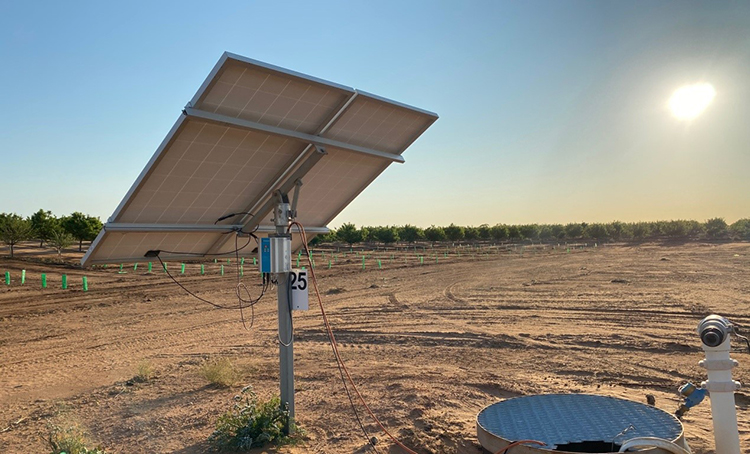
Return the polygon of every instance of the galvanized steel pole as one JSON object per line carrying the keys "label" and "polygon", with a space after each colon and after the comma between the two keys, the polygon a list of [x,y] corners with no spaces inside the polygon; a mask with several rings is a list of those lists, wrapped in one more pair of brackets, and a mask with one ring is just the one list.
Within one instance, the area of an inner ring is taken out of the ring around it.
{"label": "galvanized steel pole", "polygon": [[[278,332],[280,353],[279,357],[280,363],[280,396],[282,408],[286,408],[289,413],[289,422],[285,428],[285,433],[290,434],[294,417],[294,381],[293,350],[293,336],[291,306],[289,286],[289,272],[276,274],[278,302]],[[290,203],[279,203],[276,208],[274,218],[277,237],[289,237],[287,230],[290,218]]]}

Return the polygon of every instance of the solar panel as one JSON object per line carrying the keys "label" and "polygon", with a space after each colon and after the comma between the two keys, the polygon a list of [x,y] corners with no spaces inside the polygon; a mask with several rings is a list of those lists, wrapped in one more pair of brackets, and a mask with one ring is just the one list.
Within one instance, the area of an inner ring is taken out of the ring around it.
{"label": "solar panel", "polygon": [[[301,181],[297,218],[311,234],[328,232],[326,225],[393,162],[404,162],[401,154],[438,118],[436,114],[347,87],[229,53],[224,53],[168,134],[82,259],[83,266],[99,263],[135,262],[151,260],[144,257],[148,250],[161,250],[160,258],[170,259],[230,253],[236,249],[236,235],[227,234],[240,227],[246,230],[257,228],[260,236],[275,232],[269,216],[275,204],[275,191],[291,192],[297,181]],[[229,213],[252,213],[222,220],[218,220]],[[254,246],[240,251],[240,256],[251,256]],[[297,236],[293,249],[301,247]]]}

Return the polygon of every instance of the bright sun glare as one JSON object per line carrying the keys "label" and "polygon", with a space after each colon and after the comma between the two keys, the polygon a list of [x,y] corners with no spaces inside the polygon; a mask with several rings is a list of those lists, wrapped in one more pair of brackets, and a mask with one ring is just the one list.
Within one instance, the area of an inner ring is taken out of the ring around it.
{"label": "bright sun glare", "polygon": [[681,120],[692,120],[702,113],[714,98],[716,93],[712,85],[707,83],[699,83],[697,84],[684,86],[675,91],[669,102],[669,106],[674,116]]}

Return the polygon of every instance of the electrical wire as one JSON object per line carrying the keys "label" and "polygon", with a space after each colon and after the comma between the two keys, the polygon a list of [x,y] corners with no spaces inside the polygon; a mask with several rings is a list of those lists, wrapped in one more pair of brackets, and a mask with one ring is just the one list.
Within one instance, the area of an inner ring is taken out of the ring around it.
{"label": "electrical wire", "polygon": [[224,220],[238,215],[248,215],[253,217],[256,216],[252,213],[248,212],[237,212],[235,213],[231,213],[223,216],[217,219],[214,223],[214,225],[215,225]]}
{"label": "electrical wire", "polygon": [[257,243],[257,238],[254,234],[255,229],[253,232],[246,232],[242,231],[236,232],[226,232],[223,234],[232,233],[241,233],[249,235],[247,243],[241,247],[231,251],[219,253],[203,253],[185,252],[177,251],[157,250],[157,257],[159,253],[164,253],[174,255],[182,255],[199,257],[212,256],[220,256],[240,253],[238,252],[242,250],[249,246],[253,238],[255,238]]}
{"label": "electrical wire", "polygon": [[[243,303],[249,304],[251,311],[251,315],[250,328],[253,328],[255,315],[254,308],[255,304],[264,296],[267,288],[267,283],[265,274],[262,277],[262,283],[261,292],[257,299],[253,300],[249,290],[246,285],[242,281],[242,270],[240,262],[238,243],[238,234],[235,237],[235,249],[237,284],[235,290],[238,300],[238,304],[243,327],[247,332],[249,329],[245,321],[243,310]],[[241,291],[243,288],[250,300],[245,300],[242,298]],[[250,235],[258,241],[257,237],[251,233]]]}
{"label": "electrical wire", "polygon": [[[346,393],[352,410],[355,416],[355,418],[369,445],[372,447],[376,454],[379,452],[375,444],[377,440],[371,437],[364,425],[358,411],[344,373],[342,366],[343,362],[339,360],[341,358],[336,356],[336,351],[334,351],[334,355],[336,358],[336,364]],[[307,247],[307,242],[305,236],[303,243],[310,267],[312,270],[312,264],[310,261],[310,253]],[[319,303],[320,301],[320,297],[318,292]],[[329,334],[329,342],[331,338]],[[335,337],[332,341],[335,342]],[[300,230],[301,233],[304,230]],[[317,285],[316,287],[316,293],[317,291]]]}
{"label": "electrical wire", "polygon": [[[289,232],[292,226],[296,226],[300,233],[303,247],[305,250],[308,262],[310,266],[310,274],[323,319],[334,355],[341,370],[343,371],[362,405],[363,405],[367,412],[380,429],[384,433],[397,445],[409,454],[418,454],[409,448],[393,436],[384,426],[370,408],[359,391],[341,357],[335,337],[323,305],[321,296],[318,287],[307,243],[306,233],[303,225],[293,220],[288,227]],[[370,443],[375,448],[374,444]]]}
{"label": "electrical wire", "polygon": [[[171,280],[180,287],[187,293],[197,299],[218,309],[227,310],[240,310],[243,326],[247,329],[242,312],[244,308],[250,307],[252,312],[251,328],[254,322],[254,305],[257,304],[264,295],[267,288],[267,284],[264,277],[261,290],[261,294],[256,299],[252,299],[249,291],[245,285],[241,282],[239,274],[239,260],[237,260],[237,265],[238,283],[235,290],[235,293],[238,299],[238,306],[227,306],[215,303],[199,296],[192,292],[176,279],[167,268],[164,263],[159,254],[161,252],[169,252],[167,251],[159,251],[156,256],[162,268]],[[240,289],[243,288],[251,299],[247,300],[242,298]],[[238,258],[239,252],[242,248],[234,248]],[[237,235],[234,242],[237,244]],[[246,244],[243,248],[247,246]]]}
{"label": "electrical wire", "polygon": [[494,454],[504,454],[510,449],[517,446],[524,444],[533,443],[542,446],[546,445],[546,443],[535,440],[520,440],[515,442],[511,443],[498,451]]}

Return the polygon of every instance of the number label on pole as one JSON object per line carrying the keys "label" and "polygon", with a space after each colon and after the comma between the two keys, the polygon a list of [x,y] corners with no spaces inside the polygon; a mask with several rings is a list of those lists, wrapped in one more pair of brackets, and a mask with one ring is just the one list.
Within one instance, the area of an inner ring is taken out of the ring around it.
{"label": "number label on pole", "polygon": [[309,306],[308,295],[308,277],[307,270],[303,269],[293,269],[289,275],[290,283],[292,306],[292,310],[308,310]]}

